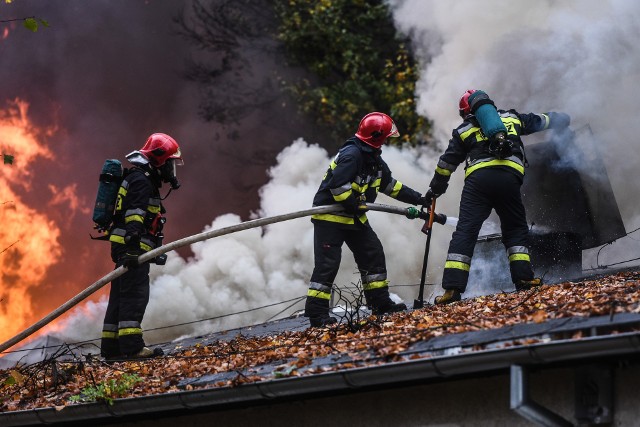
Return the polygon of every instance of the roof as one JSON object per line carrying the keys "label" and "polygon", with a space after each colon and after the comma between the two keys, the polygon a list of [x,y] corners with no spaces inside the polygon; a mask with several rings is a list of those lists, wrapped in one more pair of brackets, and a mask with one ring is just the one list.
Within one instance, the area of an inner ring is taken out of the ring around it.
{"label": "roof", "polygon": [[[353,319],[334,328],[308,328],[308,320],[302,317],[292,317],[256,326],[214,333],[165,345],[166,356],[155,359],[108,364],[95,358],[58,361],[51,359],[13,371],[0,371],[2,394],[9,398],[2,402],[0,421],[3,425],[17,425],[103,419],[117,416],[185,410],[189,408],[218,408],[283,399],[296,399],[341,391],[356,391],[492,372],[517,364],[538,365],[584,361],[605,357],[622,358],[636,356],[640,350],[640,272],[627,271],[574,282],[543,286],[530,291],[482,296],[445,306],[431,306],[381,317],[371,316],[366,310],[351,314]],[[128,375],[137,375],[142,381],[125,387],[121,396],[110,395],[111,403],[71,403],[70,396],[86,396],[86,387],[111,381],[116,384]]]}

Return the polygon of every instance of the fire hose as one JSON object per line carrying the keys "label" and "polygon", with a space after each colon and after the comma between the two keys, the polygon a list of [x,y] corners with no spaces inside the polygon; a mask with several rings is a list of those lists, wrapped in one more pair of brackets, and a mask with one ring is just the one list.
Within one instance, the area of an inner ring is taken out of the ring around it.
{"label": "fire hose", "polygon": [[[161,246],[139,256],[138,262],[143,263],[168,252],[194,243],[237,232],[312,215],[344,211],[341,205],[328,205],[314,207],[310,209],[279,215],[251,220],[234,225],[204,232],[186,237]],[[6,350],[25,339],[63,314],[110,282],[119,277],[127,271],[126,267],[120,266],[98,280],[52,312],[20,333],[0,345],[0,353]],[[366,208],[371,211],[377,211],[402,215],[412,218],[428,219],[428,214],[411,207],[399,207],[388,205],[372,203],[367,203]],[[435,214],[435,222],[445,224],[447,217],[442,214]]]}

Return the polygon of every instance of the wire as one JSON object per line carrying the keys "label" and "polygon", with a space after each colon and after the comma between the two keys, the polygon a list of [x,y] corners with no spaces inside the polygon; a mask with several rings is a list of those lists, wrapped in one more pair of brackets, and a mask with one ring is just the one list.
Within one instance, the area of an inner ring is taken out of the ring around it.
{"label": "wire", "polygon": [[[293,302],[295,302],[274,316],[272,316],[269,320],[278,315],[290,307],[294,305],[307,296],[305,295],[294,298],[246,310],[235,312],[213,317],[176,324],[163,326],[149,329],[145,329],[145,332],[171,328],[174,327],[187,325],[202,322],[209,321],[246,313],[260,310],[282,304]],[[41,346],[30,348],[25,348],[17,350],[6,351],[0,352],[0,354],[4,354],[15,353],[59,347],[62,344],[56,344],[58,345]],[[100,340],[100,338],[91,339],[77,342],[65,343],[65,345],[81,345]]]}
{"label": "wire", "polygon": [[272,320],[281,314],[285,311],[289,309],[303,300],[306,299],[306,295],[298,298],[291,304],[286,307],[280,311],[269,318],[266,322],[268,322]]}
{"label": "wire", "polygon": [[0,23],[12,22],[17,21],[24,21],[28,19],[35,19],[35,16],[30,16],[32,17],[21,18],[17,18],[0,20]]}
{"label": "wire", "polygon": [[[279,312],[267,319],[267,322],[272,320],[281,314],[285,311],[306,298],[306,294],[298,297],[258,307],[241,311],[226,314],[213,317],[176,324],[162,326],[144,330],[147,332],[165,329],[193,324],[203,322],[210,321],[247,313],[287,303],[292,303]],[[39,350],[58,347],[62,344],[57,345],[41,346],[0,352],[0,354],[5,354],[25,352],[35,350]],[[80,346],[100,340],[101,338],[90,339],[66,344],[72,346],[70,345]],[[417,285],[393,285],[390,287],[397,286],[419,286]],[[163,343],[155,343],[155,345],[161,344]]]}
{"label": "wire", "polygon": [[623,236],[619,238],[606,243],[599,248],[596,257],[596,267],[585,269],[583,270],[588,271],[592,271],[601,269],[605,269],[615,265],[623,264],[628,262],[635,261],[640,259],[640,257],[618,262],[605,265],[600,265],[599,261],[599,257],[602,250],[606,247],[611,245],[618,240],[622,238],[627,237],[639,230],[640,230],[640,227],[639,227],[627,233]]}

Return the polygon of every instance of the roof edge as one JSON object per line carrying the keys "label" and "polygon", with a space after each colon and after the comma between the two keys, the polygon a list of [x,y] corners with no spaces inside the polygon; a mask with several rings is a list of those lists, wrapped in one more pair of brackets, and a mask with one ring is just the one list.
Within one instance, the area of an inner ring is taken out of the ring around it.
{"label": "roof edge", "polygon": [[356,368],[307,376],[269,380],[234,387],[212,388],[115,400],[112,406],[105,403],[96,403],[66,406],[61,411],[54,408],[44,408],[22,411],[7,412],[0,414],[3,425],[12,426],[75,422],[91,419],[102,419],[209,407],[219,409],[227,405],[253,403],[295,398],[300,399],[338,391],[354,391],[382,386],[389,386],[489,372],[508,368],[512,365],[543,365],[574,360],[584,360],[640,353],[640,331],[614,335],[564,340],[462,354],[433,357],[360,368]]}

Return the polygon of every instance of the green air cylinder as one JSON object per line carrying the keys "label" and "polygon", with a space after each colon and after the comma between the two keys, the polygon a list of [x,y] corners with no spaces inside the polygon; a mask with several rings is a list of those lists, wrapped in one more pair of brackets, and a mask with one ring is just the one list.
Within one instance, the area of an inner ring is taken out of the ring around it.
{"label": "green air cylinder", "polygon": [[115,207],[116,200],[119,188],[122,181],[123,173],[122,165],[120,161],[116,159],[106,159],[103,165],[99,180],[98,190],[92,218],[97,228],[103,230],[107,229],[111,222]]}
{"label": "green air cylinder", "polygon": [[488,139],[492,139],[498,133],[503,132],[506,136],[507,130],[493,102],[484,91],[479,90],[470,95],[468,100],[471,110],[481,127],[484,134]]}

